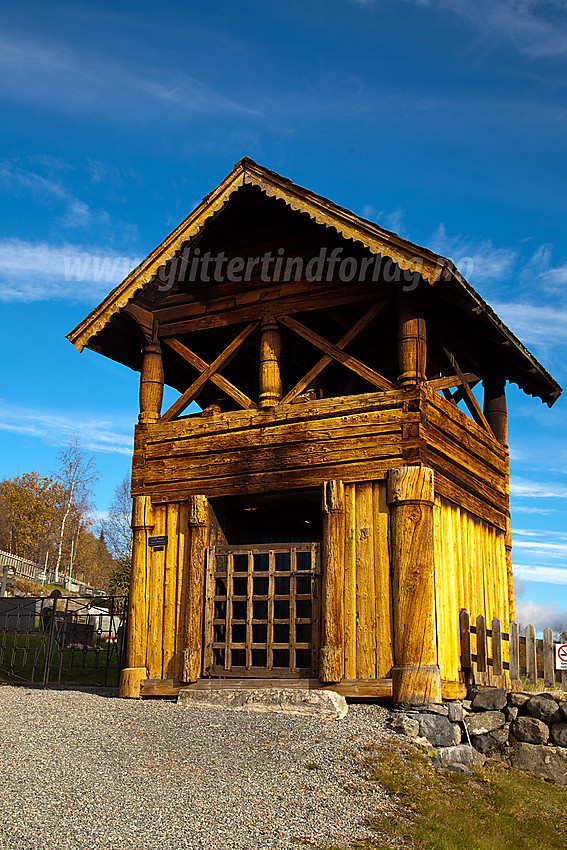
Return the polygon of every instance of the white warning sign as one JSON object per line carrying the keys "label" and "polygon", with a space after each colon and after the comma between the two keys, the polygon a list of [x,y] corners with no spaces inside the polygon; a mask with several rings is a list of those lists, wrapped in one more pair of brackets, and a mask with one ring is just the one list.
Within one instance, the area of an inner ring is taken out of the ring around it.
{"label": "white warning sign", "polygon": [[567,670],[567,644],[557,644],[556,647],[556,669],[561,670]]}

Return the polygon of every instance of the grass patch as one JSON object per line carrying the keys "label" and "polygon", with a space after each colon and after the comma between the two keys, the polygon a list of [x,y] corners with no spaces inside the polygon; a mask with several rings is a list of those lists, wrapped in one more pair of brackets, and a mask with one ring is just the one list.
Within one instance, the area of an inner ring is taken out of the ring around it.
{"label": "grass patch", "polygon": [[521,690],[527,693],[531,693],[535,694],[540,693],[549,693],[557,700],[560,702],[567,700],[567,692],[563,691],[561,684],[556,682],[553,688],[546,687],[543,678],[538,678],[537,683],[529,683],[526,676],[521,676]]}
{"label": "grass patch", "polygon": [[[119,677],[119,663],[116,645],[103,643],[98,648],[80,649],[59,646],[55,641],[51,651],[49,683],[76,683],[96,685],[116,685]],[[0,684],[37,684],[42,682],[48,647],[48,635],[39,631],[26,634],[0,633]]]}
{"label": "grass patch", "polygon": [[[418,848],[424,850],[564,850],[567,831],[567,788],[558,787],[538,777],[495,764],[484,768],[475,768],[471,775],[435,771],[425,754],[392,743],[388,746],[368,748],[365,762],[372,770],[375,780],[387,789],[396,805],[394,814],[381,815],[367,820],[367,826],[376,833],[376,838],[351,845],[359,850],[380,850],[393,847]],[[325,850],[335,850],[329,846]]]}

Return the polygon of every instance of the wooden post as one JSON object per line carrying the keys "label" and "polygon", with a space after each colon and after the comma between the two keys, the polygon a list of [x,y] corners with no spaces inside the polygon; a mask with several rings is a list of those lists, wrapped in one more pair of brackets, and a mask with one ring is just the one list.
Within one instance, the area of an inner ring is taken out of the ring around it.
{"label": "wooden post", "polygon": [[140,406],[139,423],[154,423],[159,420],[163,395],[163,387],[164,381],[161,348],[158,342],[143,348],[143,358],[140,379]]}
{"label": "wooden post", "polygon": [[501,622],[499,618],[493,617],[491,628],[492,634],[491,640],[492,650],[492,672],[495,679],[494,684],[499,687],[503,686],[502,678],[504,673],[503,669],[502,636]]}
{"label": "wooden post", "polygon": [[344,562],[345,540],[345,495],[342,481],[326,481],[323,486],[323,560],[322,591],[322,630],[319,663],[319,677],[322,682],[340,682],[344,675],[343,641],[344,637]]}
{"label": "wooden post", "polygon": [[461,609],[459,618],[460,630],[461,652],[461,665],[464,675],[466,685],[469,686],[473,684],[472,667],[472,659],[470,635],[470,617],[469,612],[465,609]]}
{"label": "wooden post", "polygon": [[[567,693],[567,670],[563,670],[561,673],[561,679],[562,691]],[[560,636],[560,642],[563,644],[567,644],[567,631],[563,631]]]}
{"label": "wooden post", "polygon": [[509,627],[509,674],[511,682],[517,687],[520,679],[520,651],[519,628],[516,621],[511,621]]}
{"label": "wooden post", "polygon": [[479,684],[489,685],[488,658],[487,633],[485,616],[479,614],[476,619],[477,667],[477,680]]}
{"label": "wooden post", "polygon": [[424,382],[426,378],[427,345],[426,332],[426,324],[418,305],[412,298],[401,295],[398,304],[398,349],[399,375],[398,382],[400,386],[410,386]]}
{"label": "wooden post", "polygon": [[147,539],[154,524],[151,500],[149,496],[136,496],[133,501],[132,526],[133,535],[131,576],[129,598],[126,655],[126,666],[121,672],[119,690],[119,697],[140,697],[140,682],[147,677],[146,660],[147,630],[147,600],[146,596],[148,572],[148,550]]}
{"label": "wooden post", "polygon": [[199,679],[202,666],[202,646],[205,574],[206,556],[209,539],[209,506],[207,498],[201,494],[189,498],[189,521],[190,533],[186,556],[189,560],[189,578],[184,641],[185,648],[183,652],[181,680],[185,682],[194,682]]}
{"label": "wooden post", "polygon": [[259,385],[260,389],[259,402],[259,408],[266,409],[273,407],[281,401],[282,395],[282,390],[280,370],[281,336],[279,327],[273,316],[267,316],[262,319],[260,350],[260,364]]}
{"label": "wooden post", "polygon": [[543,632],[543,654],[544,676],[544,688],[555,688],[555,650],[553,638],[553,633],[551,628],[547,627]]}
{"label": "wooden post", "polygon": [[484,395],[483,410],[485,416],[497,440],[507,446],[507,410],[505,390],[505,380],[492,378],[483,380]]}
{"label": "wooden post", "polygon": [[528,624],[525,631],[526,643],[526,670],[528,683],[536,684],[538,676],[537,673],[537,660],[536,637],[536,632],[534,627],[532,624]]}
{"label": "wooden post", "polygon": [[433,470],[426,467],[409,466],[391,470],[388,483],[388,501],[390,508],[391,548],[393,580],[394,665],[392,673],[394,703],[441,703],[441,687],[440,672],[437,662],[434,587],[434,554],[433,511],[434,497]]}

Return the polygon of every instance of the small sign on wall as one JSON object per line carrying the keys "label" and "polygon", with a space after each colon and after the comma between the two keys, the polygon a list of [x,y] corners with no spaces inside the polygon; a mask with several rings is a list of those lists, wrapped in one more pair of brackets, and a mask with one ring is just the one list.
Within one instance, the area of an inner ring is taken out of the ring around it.
{"label": "small sign on wall", "polygon": [[556,670],[567,670],[567,644],[557,644],[556,647]]}
{"label": "small sign on wall", "polygon": [[151,548],[155,548],[159,547],[163,548],[168,542],[168,538],[167,534],[162,536],[150,536],[148,539],[148,544]]}

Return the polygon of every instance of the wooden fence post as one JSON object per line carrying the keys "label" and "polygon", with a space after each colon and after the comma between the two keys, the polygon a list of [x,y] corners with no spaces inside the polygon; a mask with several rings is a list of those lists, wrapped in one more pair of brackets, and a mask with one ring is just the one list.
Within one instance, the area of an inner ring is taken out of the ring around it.
{"label": "wooden fence post", "polygon": [[494,617],[491,624],[492,637],[491,641],[492,645],[492,660],[493,658],[492,669],[493,677],[496,679],[495,684],[502,687],[503,683],[502,678],[504,673],[502,659],[502,634],[501,623],[499,619]]}
{"label": "wooden fence post", "polygon": [[520,654],[519,631],[518,625],[515,621],[511,621],[509,627],[509,672],[510,680],[515,683],[518,683],[520,678]]}
{"label": "wooden fence post", "polygon": [[549,688],[554,688],[555,684],[555,653],[554,648],[553,633],[551,628],[547,627],[543,633],[543,652],[544,674],[544,687]]}
{"label": "wooden fence post", "polygon": [[[567,693],[567,670],[561,671],[561,676],[562,690]],[[567,644],[567,631],[563,631],[560,636],[560,640],[562,644]]]}
{"label": "wooden fence post", "polygon": [[473,675],[470,630],[470,617],[469,612],[465,609],[461,609],[459,618],[460,626],[461,648],[461,664],[465,678],[465,684],[470,687],[473,683]]}
{"label": "wooden fence post", "polygon": [[486,622],[483,615],[478,615],[476,619],[477,665],[477,673],[478,683],[485,685],[489,684],[488,664],[488,654],[487,635]]}
{"label": "wooden fence post", "polygon": [[537,671],[536,633],[534,626],[532,624],[528,624],[525,631],[526,637],[526,664],[527,680],[532,684],[536,684],[538,676]]}

